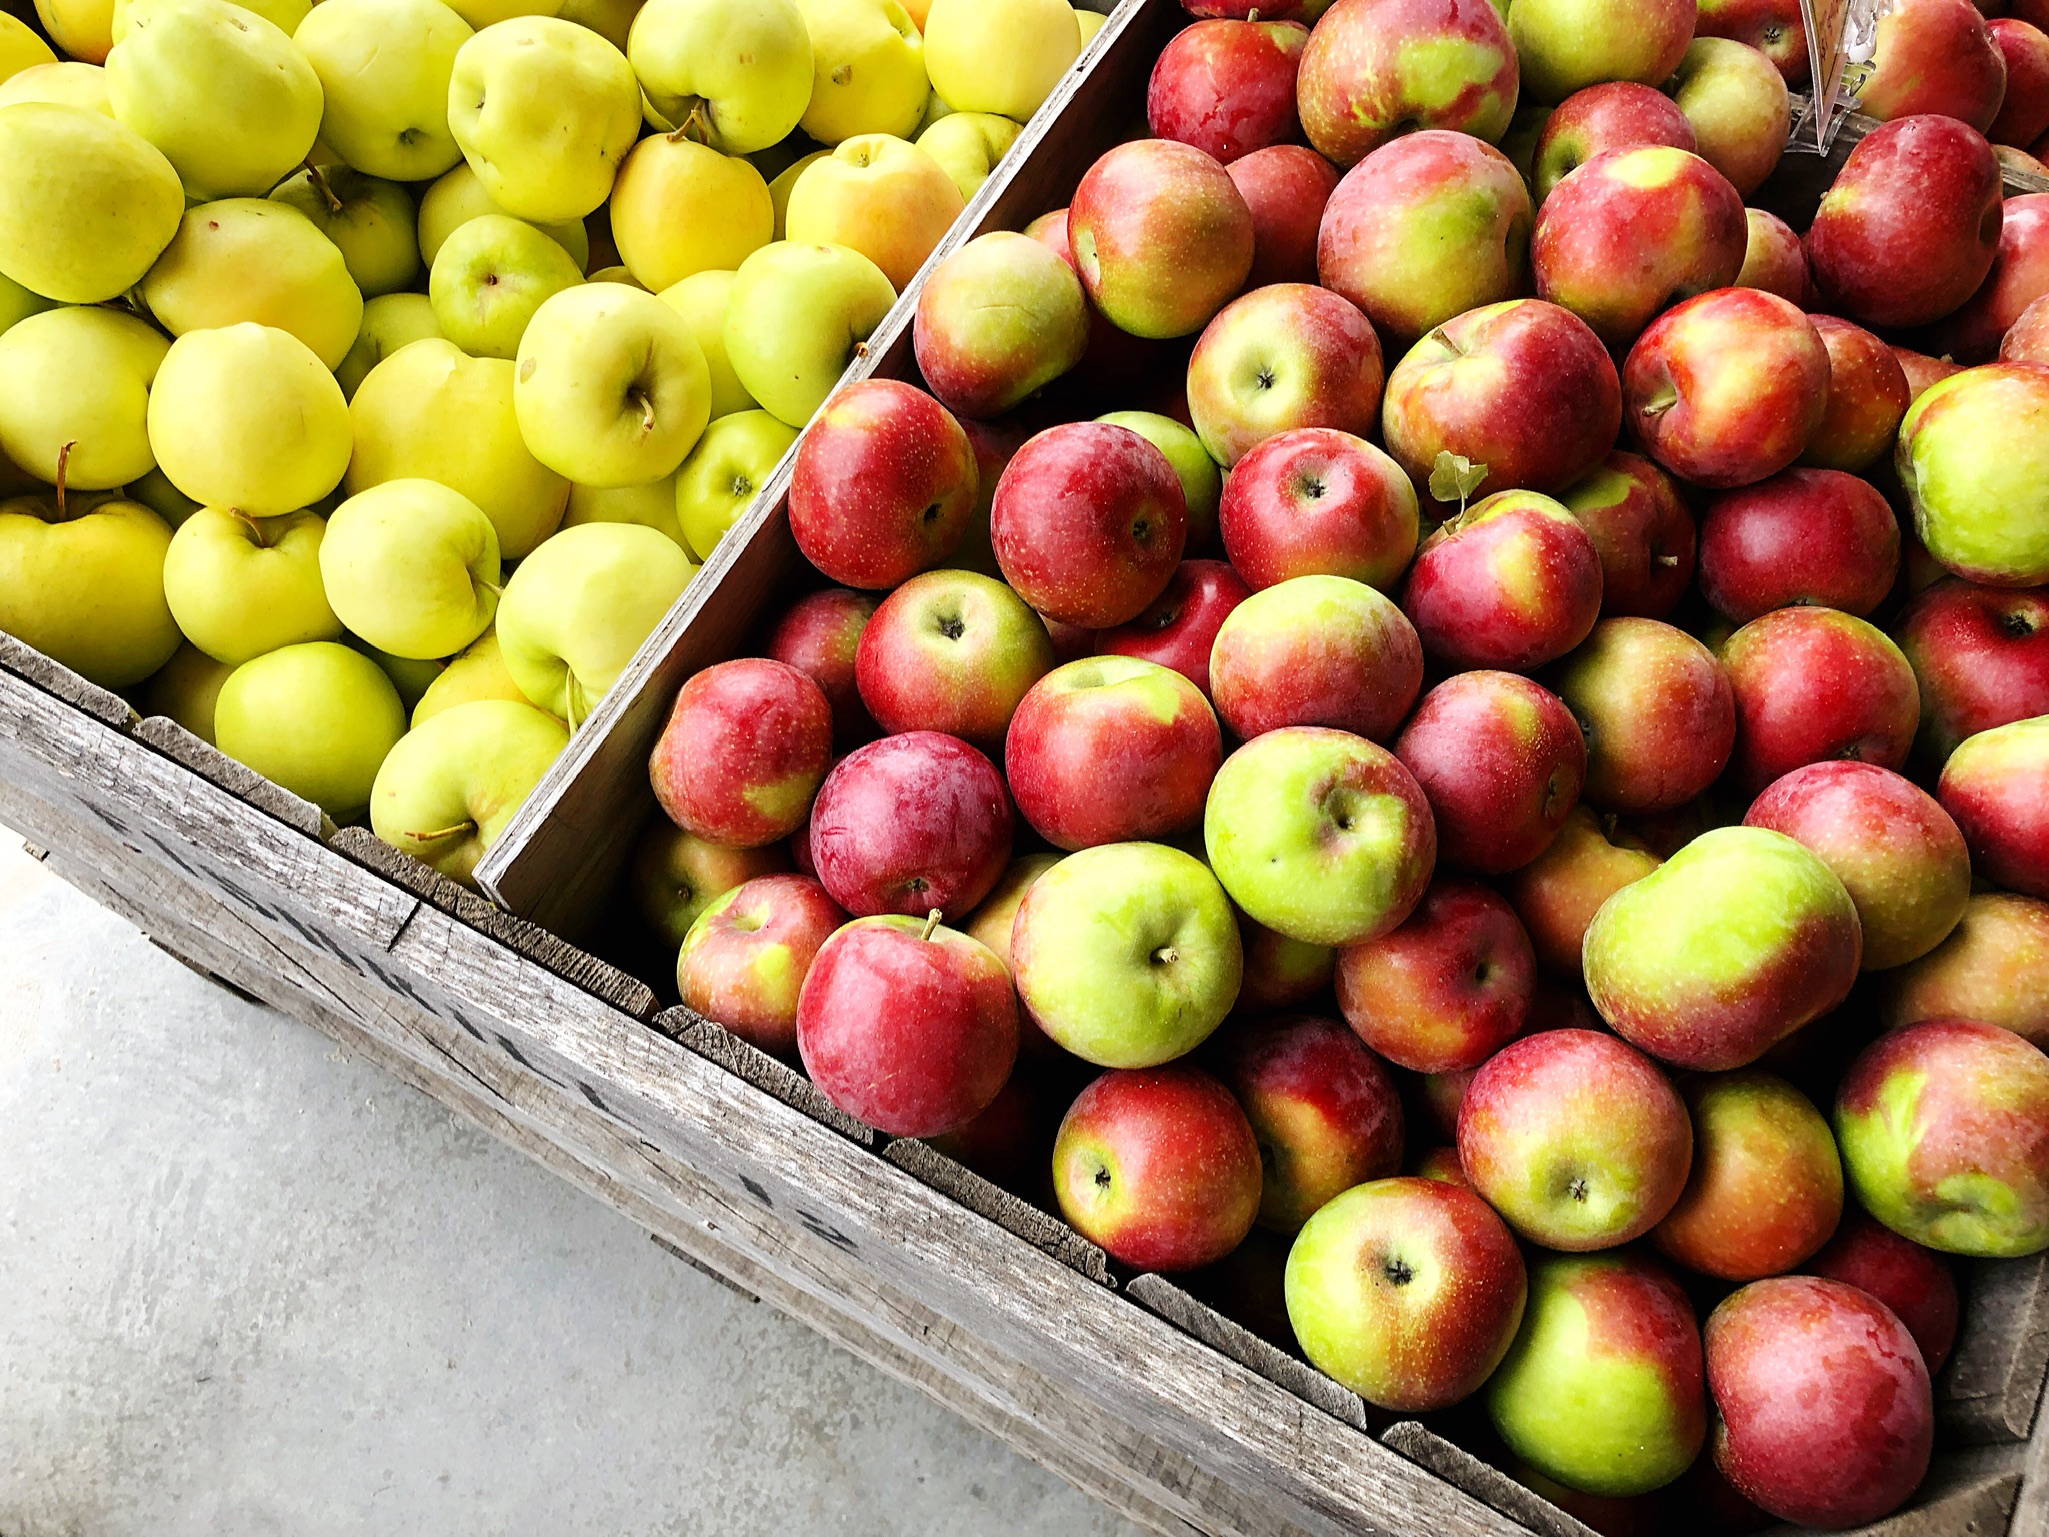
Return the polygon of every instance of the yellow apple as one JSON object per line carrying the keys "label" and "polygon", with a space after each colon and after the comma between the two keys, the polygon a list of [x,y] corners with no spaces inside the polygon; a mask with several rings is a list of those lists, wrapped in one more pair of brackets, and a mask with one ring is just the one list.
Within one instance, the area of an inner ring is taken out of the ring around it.
{"label": "yellow apple", "polygon": [[319,550],[319,570],[330,602],[348,630],[381,650],[404,659],[429,660],[455,655],[491,625],[501,581],[500,554],[494,527],[475,503],[435,481],[413,478],[388,481],[350,498],[334,511]]}
{"label": "yellow apple", "polygon": [[1023,130],[1018,122],[1003,116],[964,110],[945,116],[923,132],[915,142],[941,165],[953,179],[964,200],[971,200]]}
{"label": "yellow apple", "polygon": [[623,52],[627,49],[631,25],[641,7],[641,0],[566,0],[556,13],[563,19],[586,27],[596,32]]}
{"label": "yellow apple", "polygon": [[530,17],[553,17],[559,14],[560,7],[556,0],[456,0],[453,7],[467,24],[477,30],[511,19]]}
{"label": "yellow apple", "polygon": [[1109,19],[1106,13],[1077,6],[1074,10],[1079,29],[1082,45],[1085,49]]}
{"label": "yellow apple", "polygon": [[915,138],[940,119],[953,114],[955,109],[942,98],[937,91],[933,89],[929,94],[924,112],[912,137]]}
{"label": "yellow apple", "polygon": [[31,67],[51,65],[56,62],[56,55],[45,40],[23,21],[11,14],[0,13],[0,84]]}
{"label": "yellow apple", "polygon": [[136,284],[177,232],[185,198],[175,170],[162,152],[136,132],[93,110],[63,103],[24,102],[0,108],[0,272],[39,296],[70,303],[92,304],[117,298]]}
{"label": "yellow apple", "polygon": [[390,681],[397,692],[403,709],[409,713],[446,668],[441,659],[416,659],[399,657],[375,647],[357,635],[349,634],[344,637],[345,644],[373,661]]}
{"label": "yellow apple", "polygon": [[[0,273],[0,335],[31,315],[43,313],[55,307],[54,302],[33,293],[12,279]],[[723,297],[719,311],[722,325],[723,311]]]}
{"label": "yellow apple", "polygon": [[632,25],[627,51],[656,127],[688,129],[694,120],[715,147],[732,154],[748,154],[778,143],[794,130],[810,101],[815,60],[805,21],[794,0],[647,0]]}
{"label": "yellow apple", "polygon": [[727,354],[740,380],[761,406],[791,426],[801,427],[827,397],[866,340],[895,302],[896,292],[879,267],[851,247],[775,242],[750,256],[737,273],[730,299],[726,331]]}
{"label": "yellow apple", "polygon": [[240,665],[222,685],[215,706],[215,741],[220,750],[294,793],[321,806],[337,823],[356,819],[366,810],[379,767],[405,731],[405,710],[397,690],[376,662],[345,645],[323,640],[284,647]]}
{"label": "yellow apple", "polygon": [[434,712],[398,742],[379,769],[370,799],[371,827],[379,838],[460,882],[474,884],[474,868],[569,741],[562,723],[527,703],[486,698]]}
{"label": "yellow apple", "polygon": [[200,509],[199,504],[179,491],[169,480],[160,468],[153,468],[145,474],[127,485],[123,491],[127,499],[140,503],[156,513],[174,530],[179,527]]}
{"label": "yellow apple", "polygon": [[410,193],[398,183],[363,174],[345,166],[321,170],[310,167],[272,190],[269,198],[295,208],[340,249],[348,272],[365,299],[395,292],[407,286],[421,267],[414,204]]}
{"label": "yellow apple", "polygon": [[623,263],[641,285],[657,293],[702,270],[735,270],[743,259],[772,239],[775,214],[766,181],[746,159],[727,155],[675,133],[654,135],[639,141],[623,163],[613,189],[610,209],[611,231]]}
{"label": "yellow apple", "polygon": [[795,184],[809,167],[828,155],[830,151],[819,149],[805,154],[781,170],[771,181],[769,186],[774,215],[774,240],[785,240],[788,201]]}
{"label": "yellow apple", "polygon": [[[459,164],[433,183],[421,199],[417,216],[422,260],[429,268],[449,235],[469,220],[491,214],[511,216],[506,209],[493,201],[467,162]],[[568,251],[581,272],[588,269],[590,250],[587,230],[581,218],[563,221],[528,221]]]}
{"label": "yellow apple", "polygon": [[217,661],[186,641],[150,679],[140,708],[146,716],[169,718],[209,743],[213,742],[215,706],[220,689],[234,668]]}
{"label": "yellow apple", "polygon": [[788,239],[798,243],[843,245],[858,251],[875,263],[898,291],[903,291],[966,205],[952,177],[929,154],[905,140],[877,134],[850,138],[805,171],[792,190],[787,217]]}
{"label": "yellow apple", "polygon": [[115,499],[90,506],[82,499],[70,498],[62,512],[53,498],[21,497],[0,504],[0,628],[103,687],[121,689],[154,674],[176,651],[180,637],[163,594],[163,568],[172,532],[158,516],[137,503]]}
{"label": "yellow apple", "polygon": [[[677,515],[678,506],[675,476],[639,486],[614,488],[572,487],[563,528],[593,523],[628,523],[652,527],[686,548]],[[699,447],[710,437],[709,428]]]}
{"label": "yellow apple", "polygon": [[346,399],[353,401],[364,379],[382,361],[413,341],[440,337],[430,298],[423,294],[403,292],[378,296],[366,302],[363,321],[355,343],[336,370],[336,377]]}
{"label": "yellow apple", "polygon": [[204,507],[185,521],[173,536],[164,562],[163,585],[173,618],[189,643],[217,661],[232,667],[288,644],[341,638],[343,626],[329,602],[320,567],[325,520],[308,511],[255,520],[224,509]]}
{"label": "yellow apple", "polygon": [[814,57],[814,75],[810,101],[799,123],[805,133],[822,144],[834,145],[857,135],[880,133],[904,137],[912,133],[923,114],[930,93],[919,30],[899,0],[797,0],[811,40]]}
{"label": "yellow apple", "polygon": [[170,344],[158,332],[131,314],[97,307],[64,307],[32,315],[0,334],[0,450],[17,465],[48,482],[77,490],[103,490],[122,486],[154,468],[146,423],[149,390]]}
{"label": "yellow apple", "polygon": [[100,66],[73,61],[34,65],[0,82],[0,107],[22,101],[40,101],[74,105],[112,117],[112,110],[106,87],[104,69]]}
{"label": "yellow apple", "polygon": [[421,695],[412,710],[411,723],[416,730],[428,718],[459,705],[485,699],[500,699],[530,705],[503,664],[494,627],[487,630],[460,654],[452,658]]}
{"label": "yellow apple", "polygon": [[103,63],[112,45],[113,0],[35,0],[36,13],[58,49],[70,58],[94,64]]}
{"label": "yellow apple", "polygon": [[473,34],[469,24],[439,0],[323,0],[293,36],[321,81],[325,103],[320,137],[344,162],[364,173],[397,181],[418,181],[439,175],[459,163],[462,154],[448,128],[448,92],[456,53]]}
{"label": "yellow apple", "polygon": [[703,271],[661,291],[658,297],[687,321],[706,358],[710,382],[709,417],[714,420],[737,412],[755,409],[758,404],[739,381],[726,354],[724,335],[731,291],[736,274],[730,271]]}
{"label": "yellow apple", "polygon": [[1067,0],[932,0],[925,29],[926,63],[933,87],[960,113],[992,113],[1023,122],[1034,113],[1081,52],[1081,28]]}
{"label": "yellow apple", "polygon": [[529,223],[503,215],[487,215],[460,226],[440,247],[430,274],[429,292],[440,333],[472,356],[513,359],[531,316],[549,296],[584,282],[573,259],[557,243]]}
{"label": "yellow apple", "polygon": [[719,541],[765,485],[778,462],[796,441],[797,430],[764,411],[752,410],[714,420],[678,474],[675,484],[674,514],[687,548],[701,561],[707,559]]}

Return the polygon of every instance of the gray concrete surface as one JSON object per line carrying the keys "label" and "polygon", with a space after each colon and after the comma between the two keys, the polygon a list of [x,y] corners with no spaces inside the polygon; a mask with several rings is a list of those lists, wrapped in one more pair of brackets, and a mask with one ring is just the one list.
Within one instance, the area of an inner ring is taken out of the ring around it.
{"label": "gray concrete surface", "polygon": [[764,1305],[751,1303],[658,1250],[641,1231],[297,1022],[201,981],[35,863],[0,829],[0,1537],[324,1537],[328,1534],[764,1537],[812,1533],[1130,1537],[1136,1530],[929,1401]]}

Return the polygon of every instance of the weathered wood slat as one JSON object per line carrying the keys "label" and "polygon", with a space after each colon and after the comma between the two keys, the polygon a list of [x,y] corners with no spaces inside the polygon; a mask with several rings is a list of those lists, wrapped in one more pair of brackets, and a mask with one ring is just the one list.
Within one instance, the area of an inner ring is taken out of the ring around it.
{"label": "weathered wood slat", "polygon": [[320,807],[269,780],[225,754],[178,723],[164,717],[147,717],[133,728],[135,737],[251,806],[312,837],[320,838],[336,831]]}
{"label": "weathered wood slat", "polygon": [[875,1130],[833,1105],[809,1080],[783,1062],[684,1007],[662,1011],[654,1020],[655,1027],[698,1054],[808,1117],[865,1146],[874,1147],[879,1139]]}
{"label": "weathered wood slat", "polygon": [[2027,1439],[2049,1370],[2049,1252],[2021,1261],[1973,1261],[1964,1280],[1966,1301],[1952,1358],[1936,1382],[1938,1415],[1944,1433],[1963,1443],[2009,1442]]}
{"label": "weathered wood slat", "polygon": [[93,684],[5,631],[0,629],[0,668],[61,700],[89,716],[116,729],[125,729],[138,718],[137,713],[122,696]]}
{"label": "weathered wood slat", "polygon": [[1521,1483],[1414,1420],[1403,1420],[1388,1428],[1381,1440],[1413,1461],[1543,1537],[1599,1537],[1598,1533]]}
{"label": "weathered wood slat", "polygon": [[1114,1286],[1106,1253],[1063,1222],[1024,1201],[915,1138],[890,1141],[882,1154],[889,1162],[973,1212],[1105,1286]]}

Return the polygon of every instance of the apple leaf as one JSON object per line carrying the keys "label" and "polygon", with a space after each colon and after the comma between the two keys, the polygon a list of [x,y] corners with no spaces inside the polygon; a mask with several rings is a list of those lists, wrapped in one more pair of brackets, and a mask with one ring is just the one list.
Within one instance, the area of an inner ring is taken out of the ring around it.
{"label": "apple leaf", "polygon": [[1438,453],[1429,479],[1428,488],[1432,497],[1442,502],[1457,500],[1462,514],[1469,497],[1478,490],[1489,474],[1486,464],[1475,465],[1469,459],[1445,449]]}

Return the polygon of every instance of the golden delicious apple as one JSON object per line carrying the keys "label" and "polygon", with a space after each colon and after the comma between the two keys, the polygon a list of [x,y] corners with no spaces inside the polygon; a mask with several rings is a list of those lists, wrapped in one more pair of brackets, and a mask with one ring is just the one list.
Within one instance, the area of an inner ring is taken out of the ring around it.
{"label": "golden delicious apple", "polygon": [[559,14],[560,7],[556,0],[456,0],[453,7],[467,24],[477,31],[507,20],[529,17],[553,17]]}
{"label": "golden delicious apple", "polygon": [[475,503],[435,481],[412,478],[387,481],[347,500],[332,514],[319,552],[320,573],[330,601],[348,630],[395,657],[424,660],[448,657],[465,648],[492,623],[501,581],[500,553],[494,527]]}
{"label": "golden delicious apple", "polygon": [[[55,307],[54,302],[34,293],[0,273],[0,335],[4,333],[22,320],[32,315],[45,312]],[[720,319],[721,326],[723,321],[723,309],[721,300]]]}
{"label": "golden delicious apple", "polygon": [[914,132],[930,96],[920,32],[899,0],[797,0],[813,45],[814,73],[811,97],[799,127],[821,144],[834,145],[854,136],[877,133],[905,137]]}
{"label": "golden delicious apple", "polygon": [[520,560],[554,532],[561,521],[569,492],[569,480],[538,462],[525,446],[515,412],[515,364],[503,359],[471,359],[452,343],[435,337],[403,347],[372,369],[359,387],[350,408],[355,446],[343,487],[353,496],[392,479],[417,477],[437,481],[473,501],[493,523],[504,559]]}
{"label": "golden delicious apple", "polygon": [[397,181],[418,181],[439,175],[459,163],[462,155],[447,125],[449,83],[457,50],[473,35],[469,24],[439,0],[324,0],[293,36],[320,80],[325,99],[320,136],[347,164],[364,173]]}
{"label": "golden delicious apple", "polygon": [[163,588],[173,616],[188,642],[218,661],[232,667],[288,644],[341,638],[343,627],[330,604],[323,584],[321,557],[325,520],[307,511],[256,520],[222,508],[203,508],[187,519],[173,535],[164,563]]}
{"label": "golden delicious apple", "polygon": [[104,69],[100,66],[73,61],[34,65],[0,82],[0,107],[22,101],[56,102],[78,106],[111,117],[112,111],[106,87]]}
{"label": "golden delicious apple", "polygon": [[1033,114],[1081,52],[1081,28],[1067,0],[932,0],[925,29],[925,58],[932,85],[959,113],[991,113],[1022,122]]}
{"label": "golden delicious apple", "polygon": [[503,664],[494,628],[488,629],[459,655],[451,659],[415,703],[410,722],[416,730],[428,718],[459,705],[483,699],[500,699],[530,705]]}
{"label": "golden delicious apple", "polygon": [[149,509],[131,501],[111,500],[92,505],[84,498],[69,498],[61,510],[55,498],[20,497],[0,504],[0,628],[103,687],[117,690],[143,680],[164,664],[177,649],[180,637],[163,594],[164,557],[172,536],[169,527]]}
{"label": "golden delicious apple", "polygon": [[[490,214],[513,216],[491,199],[467,162],[460,163],[432,184],[420,201],[418,223],[422,259],[430,268],[442,245],[453,231],[471,219]],[[554,222],[526,220],[565,248],[582,272],[589,268],[589,236],[581,219]]]}
{"label": "golden delicious apple", "polygon": [[704,352],[710,377],[710,418],[714,420],[736,412],[755,409],[757,404],[739,381],[725,352],[724,334],[731,290],[736,273],[728,271],[703,271],[661,291],[658,297],[686,320]]}
{"label": "golden delicious apple", "polygon": [[153,468],[144,475],[128,484],[123,491],[126,499],[140,503],[157,513],[174,531],[199,510],[199,504],[179,491],[171,483],[160,468]]}
{"label": "golden delicious apple", "polygon": [[487,194],[515,217],[556,221],[583,217],[606,201],[619,164],[634,143],[640,124],[640,91],[625,56],[594,32],[551,16],[525,16],[486,27],[459,48],[449,86],[447,123]]}
{"label": "golden delicious apple", "polygon": [[559,721],[523,702],[485,697],[432,713],[397,744],[379,770],[370,800],[371,827],[379,838],[462,883],[473,884],[475,867],[567,743],[570,734]]}
{"label": "golden delicious apple", "polygon": [[948,172],[965,200],[971,200],[1023,130],[1018,122],[1009,118],[982,112],[961,110],[944,117],[923,132],[915,142]]}
{"label": "golden delicious apple", "polygon": [[674,515],[686,546],[699,561],[708,559],[714,547],[755,498],[798,436],[797,430],[760,409],[723,417],[713,422],[679,472],[675,482]]}
{"label": "golden delicious apple", "polygon": [[349,273],[342,251],[303,214],[286,203],[251,197],[202,203],[187,211],[176,235],[141,283],[141,297],[153,316],[175,336],[249,321],[295,335],[330,371],[344,359],[362,327],[363,297]]}
{"label": "golden delicious apple", "polygon": [[563,19],[587,27],[604,37],[623,53],[627,49],[631,25],[638,13],[643,0],[566,0],[556,14]]}
{"label": "golden delicious apple", "polygon": [[532,315],[548,297],[585,281],[572,258],[560,245],[532,225],[505,215],[486,215],[461,225],[442,245],[431,268],[429,292],[440,333],[473,356],[512,359]]}
{"label": "golden delicious apple", "polygon": [[694,121],[715,147],[731,154],[748,154],[776,144],[796,128],[810,101],[815,63],[805,19],[793,0],[648,0],[633,22],[627,52],[657,126],[688,130]]}
{"label": "golden delicious apple", "polygon": [[671,476],[700,437],[709,419],[709,368],[689,326],[676,311],[642,290],[615,283],[592,283],[557,294],[543,304],[527,327],[516,364],[514,402],[521,435],[536,459],[576,483],[597,487],[634,485]]}
{"label": "golden delicious apple", "polygon": [[140,709],[147,716],[169,718],[210,744],[214,739],[214,714],[219,690],[234,669],[206,655],[188,641],[149,679]]}
{"label": "golden delicious apple", "polygon": [[801,427],[824,400],[895,301],[895,290],[877,264],[851,247],[784,241],[769,245],[748,258],[737,273],[730,298],[725,340],[728,356],[740,380],[761,406],[791,426]]}
{"label": "golden delicious apple", "polygon": [[[654,528],[687,549],[678,521],[676,478],[672,477],[639,486],[612,488],[572,487],[562,527],[570,527],[593,523],[631,523]],[[699,448],[710,435],[709,429]]]}
{"label": "golden delicious apple", "polygon": [[220,750],[292,792],[315,803],[337,822],[353,821],[366,810],[379,767],[405,731],[405,710],[396,688],[374,661],[342,643],[319,641],[286,646],[238,666],[221,687],[215,706],[215,741]]}
{"label": "golden delicious apple", "polygon": [[440,337],[430,298],[423,294],[402,292],[382,295],[366,302],[363,321],[355,343],[336,370],[336,377],[347,399],[352,401],[365,377],[382,361],[413,341]]}
{"label": "golden delicious apple", "polygon": [[268,20],[225,0],[134,0],[127,11],[127,31],[107,57],[106,82],[115,117],[161,149],[175,167],[188,194],[201,200],[262,195],[304,161],[319,131],[323,103],[321,83],[307,59],[289,36]]}
{"label": "golden delicious apple", "polygon": [[80,490],[112,489],[147,473],[154,465],[146,422],[149,388],[170,345],[160,333],[131,314],[97,307],[65,307],[33,315],[0,334],[0,449],[15,463],[44,480]]}
{"label": "golden delicious apple", "polygon": [[378,649],[357,635],[349,634],[344,637],[346,644],[374,662],[390,681],[397,692],[403,708],[409,713],[446,668],[442,659],[416,659],[399,657]]}
{"label": "golden delicious apple", "polygon": [[1074,10],[1079,30],[1082,45],[1085,49],[1107,22],[1108,18],[1106,13],[1077,6]]}
{"label": "golden delicious apple", "polygon": [[925,108],[912,138],[920,135],[935,122],[954,113],[955,109],[942,98],[936,90],[931,90],[928,96]]}
{"label": "golden delicious apple", "polygon": [[351,456],[350,410],[332,374],[304,344],[286,332],[248,321],[221,328],[189,332],[172,343],[152,387],[147,418],[151,450],[173,486],[204,505],[231,508],[259,517],[296,510],[315,503],[339,482]]}
{"label": "golden delicious apple", "polygon": [[621,264],[603,268],[591,273],[589,281],[597,283],[609,283],[627,286],[644,292],[648,292],[645,286],[638,281],[625,266]]}
{"label": "golden delicious apple", "polygon": [[103,63],[112,45],[111,35],[113,0],[35,0],[35,9],[47,32],[62,53],[74,59],[94,64]]}
{"label": "golden delicious apple", "polygon": [[69,303],[90,304],[117,298],[135,285],[176,233],[185,199],[175,170],[162,152],[133,130],[90,109],[62,103],[24,102],[0,108],[0,272],[40,296]]}
{"label": "golden delicious apple", "polygon": [[792,190],[786,222],[793,243],[848,245],[873,261],[899,292],[905,288],[966,205],[952,177],[931,155],[903,139],[877,134],[850,138],[805,171]]}
{"label": "golden delicious apple", "polygon": [[31,67],[51,65],[56,61],[56,55],[45,40],[23,21],[10,14],[0,13],[0,84]]}
{"label": "golden delicious apple", "polygon": [[270,199],[295,208],[340,249],[349,275],[365,299],[398,291],[410,283],[420,266],[415,207],[410,193],[401,185],[340,166],[324,170],[310,166],[271,191]]}
{"label": "golden delicious apple", "polygon": [[702,270],[735,270],[743,259],[773,238],[774,212],[767,184],[758,170],[745,159],[724,154],[675,133],[654,135],[640,141],[626,158],[613,189],[610,208],[611,231],[622,261],[640,284],[657,293]]}
{"label": "golden delicious apple", "polygon": [[829,151],[821,149],[805,154],[787,166],[772,179],[769,185],[774,214],[774,240],[785,240],[788,201],[796,183],[810,166],[828,155]]}
{"label": "golden delicious apple", "polygon": [[697,567],[677,544],[656,530],[635,524],[597,523],[562,530],[518,566],[502,593],[496,628],[504,664],[519,688],[533,702],[575,728],[588,717],[640,646],[680,597]]}

